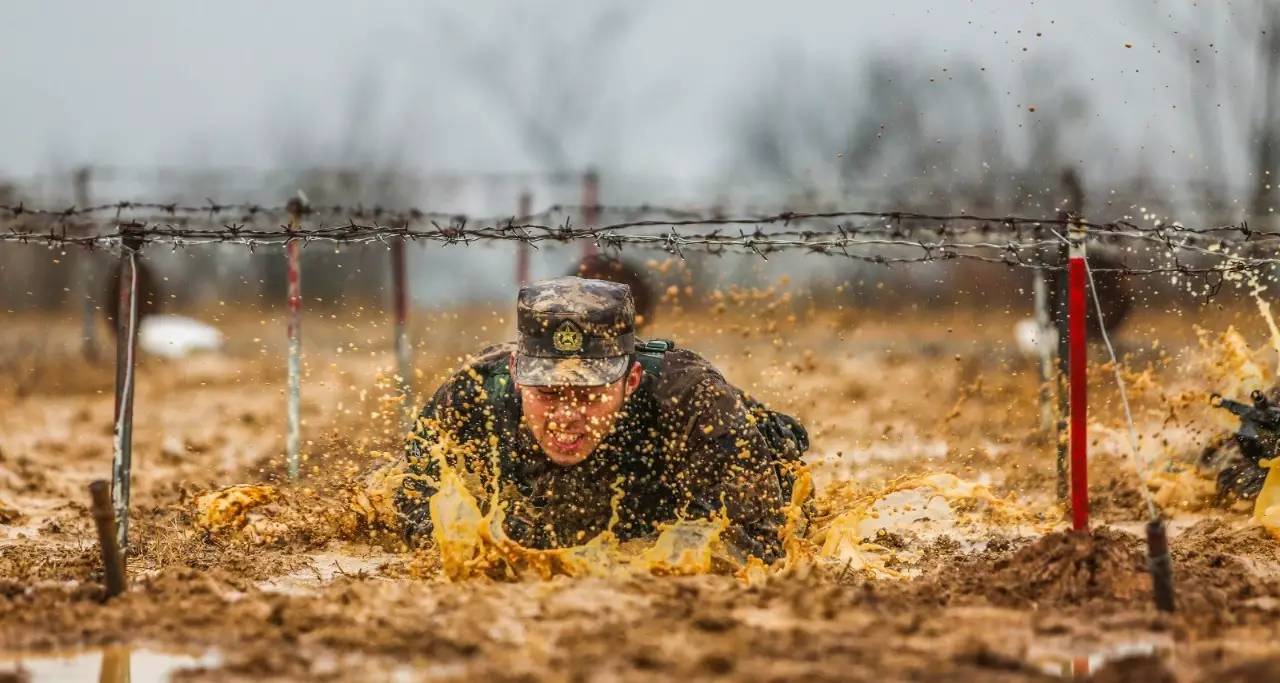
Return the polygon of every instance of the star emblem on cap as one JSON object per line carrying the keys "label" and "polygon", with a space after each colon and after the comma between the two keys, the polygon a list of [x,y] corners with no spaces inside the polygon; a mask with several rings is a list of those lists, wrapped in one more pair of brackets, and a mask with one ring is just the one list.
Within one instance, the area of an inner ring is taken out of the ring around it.
{"label": "star emblem on cap", "polygon": [[583,334],[580,328],[573,321],[565,320],[554,332],[552,341],[555,349],[563,353],[571,353],[580,351],[583,346]]}

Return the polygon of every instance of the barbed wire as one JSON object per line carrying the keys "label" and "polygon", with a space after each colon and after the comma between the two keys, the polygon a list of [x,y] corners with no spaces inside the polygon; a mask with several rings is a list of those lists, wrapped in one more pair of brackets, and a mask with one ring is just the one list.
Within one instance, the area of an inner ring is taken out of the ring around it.
{"label": "barbed wire", "polygon": [[[1015,216],[989,216],[964,213],[930,213],[907,211],[836,210],[826,211],[775,211],[735,217],[727,216],[722,208],[693,208],[646,204],[625,206],[617,205],[555,205],[526,216],[503,215],[477,218],[463,213],[357,204],[307,205],[264,205],[249,203],[222,203],[209,199],[206,204],[191,204],[121,201],[82,207],[46,208],[28,207],[23,204],[0,204],[0,215],[11,219],[26,216],[65,220],[111,213],[118,219],[130,222],[163,223],[179,216],[200,217],[210,220],[232,214],[238,223],[248,223],[254,219],[287,219],[296,208],[298,218],[337,217],[349,220],[366,219],[407,226],[443,221],[459,224],[496,224],[513,220],[538,221],[562,214],[622,216],[625,220],[610,227],[617,229],[630,227],[661,226],[783,224],[860,219],[875,219],[907,229],[945,230],[963,224],[966,230],[992,230],[1077,224],[1094,231],[1109,232],[1134,231],[1209,234],[1232,232],[1247,236],[1280,237],[1280,231],[1260,231],[1251,229],[1246,222],[1200,228],[1164,223],[1145,226],[1128,219],[1109,222],[1094,222],[1075,217],[1038,218]],[[664,216],[642,220],[640,216]]]}
{"label": "barbed wire", "polygon": [[[232,215],[243,221],[259,218],[284,218],[292,215],[292,205],[265,205],[250,203],[221,203],[209,199],[206,204],[192,204],[122,201],[79,207],[49,208],[29,207],[24,204],[0,204],[0,218],[38,217],[59,220],[67,220],[110,214],[132,220],[149,220],[156,222],[181,216],[202,217],[210,220],[222,216]],[[397,208],[359,204],[302,205],[298,211],[298,217],[328,216],[355,219],[375,219],[393,223],[415,224],[435,220],[466,221],[476,222],[464,213],[423,210],[415,207]],[[713,217],[724,212],[716,208],[704,210],[646,204],[634,205],[574,205],[556,204],[527,216],[514,216],[523,219],[542,219],[565,213],[634,216],[648,215],[691,220]],[[494,222],[513,217],[506,214],[479,220]]]}
{"label": "barbed wire", "polygon": [[[1274,256],[1280,232],[1253,230],[1246,223],[1200,228],[1157,222],[1147,226],[1128,220],[1101,223],[1063,215],[1051,218],[867,210],[789,211],[746,216],[724,216],[721,211],[658,206],[554,205],[530,216],[475,219],[461,214],[357,205],[306,206],[296,202],[281,206],[210,202],[203,205],[142,202],[119,202],[59,209],[30,208],[23,205],[0,205],[0,215],[9,215],[9,231],[0,233],[0,242],[115,250],[163,243],[174,248],[212,244],[242,245],[250,248],[291,243],[388,244],[393,240],[423,241],[448,245],[468,245],[480,242],[523,242],[535,247],[543,243],[589,240],[601,248],[650,247],[684,257],[686,250],[700,250],[711,254],[746,253],[766,258],[775,253],[806,252],[886,265],[963,260],[1051,270],[1061,269],[1062,228],[1086,227],[1094,241],[1104,244],[1125,244],[1124,253],[1164,256],[1168,262],[1142,267],[1098,267],[1098,271],[1142,275],[1169,273],[1199,275],[1254,271],[1280,264]],[[574,215],[621,216],[624,220],[597,226],[574,226]],[[266,227],[253,223],[286,217],[291,221]],[[346,222],[325,225],[324,217],[342,216]],[[241,219],[213,224],[215,217],[233,215]],[[567,216],[558,224],[539,222],[561,214]],[[299,222],[320,217],[320,222],[309,227]],[[713,230],[684,232],[696,226]],[[20,224],[30,218],[39,225]],[[1186,263],[1182,255],[1200,263]],[[875,222],[853,223],[856,218]]]}
{"label": "barbed wire", "polygon": [[[944,239],[934,241],[867,237],[840,230],[828,231],[801,230],[682,233],[674,230],[648,234],[619,232],[615,227],[585,228],[510,223],[502,226],[474,229],[439,227],[427,230],[356,224],[325,228],[265,231],[231,226],[200,229],[123,224],[117,234],[78,236],[55,232],[43,234],[14,233],[0,234],[0,242],[43,242],[51,246],[118,247],[126,245],[137,250],[150,243],[168,244],[175,248],[207,244],[239,244],[252,249],[295,241],[346,244],[389,244],[394,239],[435,242],[447,245],[468,245],[479,242],[518,241],[535,246],[545,242],[571,242],[590,238],[598,247],[618,249],[628,245],[657,248],[684,258],[687,250],[697,249],[715,256],[730,253],[752,254],[767,259],[770,255],[789,252],[807,252],[884,265],[966,260],[1026,268],[1058,270],[1063,267],[1055,252],[1065,239],[1056,235],[1051,239],[962,242]],[[1118,272],[1137,275],[1172,273],[1195,275],[1252,271],[1280,263],[1280,259],[1230,254],[1156,238],[1143,233],[1123,233],[1116,235],[1146,240],[1153,251],[1191,251],[1196,255],[1221,261],[1204,267],[1177,262],[1165,266],[1097,268],[1098,272]]]}

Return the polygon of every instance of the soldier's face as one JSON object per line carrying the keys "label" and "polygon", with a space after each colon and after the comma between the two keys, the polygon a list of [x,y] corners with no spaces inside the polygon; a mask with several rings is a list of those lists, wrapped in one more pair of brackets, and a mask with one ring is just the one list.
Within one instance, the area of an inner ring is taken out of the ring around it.
{"label": "soldier's face", "polygon": [[544,452],[556,465],[569,466],[577,464],[586,459],[610,432],[627,397],[637,389],[644,375],[640,363],[634,363],[628,374],[613,384],[591,387],[537,387],[517,385],[521,396],[524,421]]}

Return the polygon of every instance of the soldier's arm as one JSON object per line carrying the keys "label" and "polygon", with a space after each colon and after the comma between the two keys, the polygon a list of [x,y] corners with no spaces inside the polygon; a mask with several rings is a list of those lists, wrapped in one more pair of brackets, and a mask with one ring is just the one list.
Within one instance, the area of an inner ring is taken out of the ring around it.
{"label": "soldier's arm", "polygon": [[684,493],[686,513],[691,516],[707,516],[725,510],[730,524],[724,539],[740,555],[755,555],[769,563],[781,555],[782,549],[779,533],[784,521],[785,500],[772,457],[765,440],[736,391],[721,377],[717,375],[704,379],[693,391],[686,409],[682,454],[679,460],[677,489]]}
{"label": "soldier's arm", "polygon": [[[410,545],[415,545],[429,538],[432,528],[429,510],[429,499],[435,493],[440,474],[440,457],[455,458],[457,453],[440,448],[443,442],[460,445],[474,438],[475,424],[474,414],[487,409],[482,397],[482,384],[472,368],[465,368],[440,386],[419,414],[413,431],[406,440],[404,454],[407,474],[395,500],[403,532]],[[461,463],[450,461],[451,466],[458,467]]]}

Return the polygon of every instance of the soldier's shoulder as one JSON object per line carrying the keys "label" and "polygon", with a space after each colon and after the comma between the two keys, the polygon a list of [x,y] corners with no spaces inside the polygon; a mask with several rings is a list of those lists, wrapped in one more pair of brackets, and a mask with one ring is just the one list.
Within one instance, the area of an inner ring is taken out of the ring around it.
{"label": "soldier's shoulder", "polygon": [[496,366],[505,368],[509,357],[516,349],[516,342],[505,342],[487,346],[468,358],[463,366],[482,367],[489,367]]}
{"label": "soldier's shoulder", "polygon": [[455,382],[470,379],[481,383],[491,375],[508,372],[508,359],[516,347],[514,342],[507,342],[488,346],[475,353],[462,359],[461,363],[452,374],[451,379]]}
{"label": "soldier's shoulder", "polygon": [[664,352],[661,370],[654,379],[653,392],[658,398],[673,398],[686,396],[700,385],[707,383],[726,383],[724,376],[709,360],[692,350],[680,347]]}

